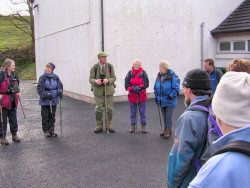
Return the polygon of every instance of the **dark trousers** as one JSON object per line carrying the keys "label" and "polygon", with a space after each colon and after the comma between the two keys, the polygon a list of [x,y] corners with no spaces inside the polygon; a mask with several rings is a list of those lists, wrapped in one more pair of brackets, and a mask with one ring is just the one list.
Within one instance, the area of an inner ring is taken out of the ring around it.
{"label": "dark trousers", "polygon": [[174,107],[162,107],[161,110],[164,121],[164,129],[166,129],[171,130],[172,126],[172,122],[173,116]]}
{"label": "dark trousers", "polygon": [[[51,108],[50,105],[45,105],[47,106],[41,106],[42,123],[42,128],[44,132],[53,131],[54,131],[55,123],[56,107],[58,106],[54,105],[51,105]],[[51,109],[52,107],[52,111],[51,113]]]}
{"label": "dark trousers", "polygon": [[12,107],[11,110],[5,109],[7,108],[2,108],[2,114],[0,116],[0,136],[1,138],[5,138],[6,137],[7,127],[7,117],[9,120],[10,130],[12,135],[16,136],[17,134],[18,128],[16,112],[16,107]]}

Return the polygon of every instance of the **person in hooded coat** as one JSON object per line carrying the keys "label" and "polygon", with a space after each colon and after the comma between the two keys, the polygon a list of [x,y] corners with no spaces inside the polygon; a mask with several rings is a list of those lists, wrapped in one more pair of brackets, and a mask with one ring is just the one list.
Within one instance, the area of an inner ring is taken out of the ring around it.
{"label": "person in hooded coat", "polygon": [[54,75],[55,64],[51,62],[50,61],[47,65],[46,63],[46,68],[44,73],[41,77],[40,75],[39,81],[37,87],[37,91],[40,97],[39,101],[39,105],[41,105],[42,125],[43,132],[46,137],[57,136],[55,132],[55,118],[57,105],[59,102],[59,98],[62,98],[63,94],[63,85],[59,78],[55,73]]}

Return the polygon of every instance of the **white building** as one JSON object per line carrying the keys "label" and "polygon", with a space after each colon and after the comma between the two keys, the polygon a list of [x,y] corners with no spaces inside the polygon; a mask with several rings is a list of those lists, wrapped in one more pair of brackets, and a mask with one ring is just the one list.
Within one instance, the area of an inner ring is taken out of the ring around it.
{"label": "white building", "polygon": [[[70,96],[87,101],[92,101],[93,96],[90,89],[89,78],[90,67],[97,62],[97,53],[102,50],[102,2],[103,6],[104,46],[105,52],[109,54],[108,61],[114,65],[117,78],[116,85],[116,100],[123,100],[127,93],[124,88],[124,79],[132,64],[133,60],[138,58],[142,60],[143,67],[149,75],[150,85],[147,93],[152,93],[155,79],[158,72],[158,63],[161,59],[165,59],[169,61],[173,70],[178,74],[182,82],[185,75],[190,69],[202,67],[202,62],[204,58],[211,57],[216,59],[216,66],[226,66],[234,56],[225,60],[218,50],[218,44],[221,40],[216,38],[211,35],[210,31],[214,29],[244,1],[241,0],[219,0],[211,0],[207,1],[191,0],[81,0],[74,1],[66,0],[35,0],[35,34],[36,46],[37,78],[43,73],[45,64],[50,61],[54,61],[57,66],[55,71],[60,77],[64,85],[65,93]],[[249,57],[249,52],[241,53],[237,57]]]}

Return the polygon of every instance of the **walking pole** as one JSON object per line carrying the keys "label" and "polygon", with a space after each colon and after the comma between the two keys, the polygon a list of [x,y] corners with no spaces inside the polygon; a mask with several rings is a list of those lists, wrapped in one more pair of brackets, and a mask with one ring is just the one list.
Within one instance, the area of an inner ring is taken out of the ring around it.
{"label": "walking pole", "polygon": [[136,121],[135,130],[135,134],[137,131],[138,120],[139,106],[138,101],[139,95],[137,92],[137,103],[136,116]]}
{"label": "walking pole", "polygon": [[106,84],[104,84],[105,92],[105,115],[106,125],[106,129],[108,135],[109,133],[108,121],[108,117],[107,104],[107,99],[106,88]]}
{"label": "walking pole", "polygon": [[30,132],[30,127],[28,125],[27,121],[23,108],[22,103],[20,97],[19,100],[21,108],[24,118],[26,128],[31,141],[32,141],[32,138]]}
{"label": "walking pole", "polygon": [[62,135],[62,112],[61,101],[61,97],[60,100],[60,127],[61,137]]}
{"label": "walking pole", "polygon": [[4,138],[4,129],[3,125],[4,127],[3,123],[3,119],[2,106],[2,101],[0,98],[0,108],[1,118],[0,116],[1,121],[0,121],[2,128],[2,138]]}
{"label": "walking pole", "polygon": [[160,111],[159,104],[157,104],[159,115],[160,123],[161,129],[162,131],[162,123]]}

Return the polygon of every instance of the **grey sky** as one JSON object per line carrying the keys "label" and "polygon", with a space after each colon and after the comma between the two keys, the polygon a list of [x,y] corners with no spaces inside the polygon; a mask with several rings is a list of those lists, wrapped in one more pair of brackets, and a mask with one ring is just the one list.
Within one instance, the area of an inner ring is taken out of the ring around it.
{"label": "grey sky", "polygon": [[[13,5],[10,0],[0,0],[0,14],[4,15],[8,15],[14,12],[11,10],[27,10],[27,6],[24,4],[23,3],[19,5]],[[23,2],[23,0],[15,0],[15,2]],[[25,14],[25,12],[22,12],[22,14]]]}

